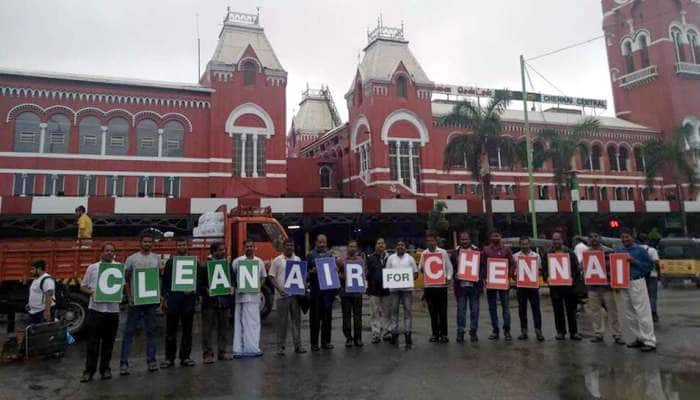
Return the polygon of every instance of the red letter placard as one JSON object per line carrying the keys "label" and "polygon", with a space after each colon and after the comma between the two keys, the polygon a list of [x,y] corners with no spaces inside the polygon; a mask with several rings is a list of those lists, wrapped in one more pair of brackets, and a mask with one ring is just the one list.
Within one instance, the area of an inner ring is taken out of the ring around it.
{"label": "red letter placard", "polygon": [[584,251],[582,258],[584,274],[584,281],[586,285],[607,285],[608,281],[605,266],[605,256],[603,251],[597,250],[599,251]]}
{"label": "red letter placard", "polygon": [[487,258],[487,277],[486,288],[490,289],[507,290],[509,287],[508,274],[509,260],[501,258]]}
{"label": "red letter placard", "polygon": [[609,259],[611,271],[611,287],[618,289],[628,289],[630,284],[630,256],[626,253],[613,253],[615,254],[610,254]]}
{"label": "red letter placard", "polygon": [[548,284],[551,286],[571,286],[573,283],[571,268],[570,257],[568,253],[550,253],[547,255],[548,259],[548,270],[549,274],[548,279]]}
{"label": "red letter placard", "polygon": [[433,286],[442,285],[446,284],[445,267],[442,253],[433,253],[425,252],[423,255],[423,264],[424,282],[425,286]]}
{"label": "red letter placard", "polygon": [[538,280],[539,270],[537,263],[537,256],[527,256],[524,255],[516,257],[517,273],[517,288],[538,288],[539,284]]}
{"label": "red letter placard", "polygon": [[479,279],[480,252],[472,250],[460,250],[458,265],[458,272],[456,278],[463,281],[477,282]]}

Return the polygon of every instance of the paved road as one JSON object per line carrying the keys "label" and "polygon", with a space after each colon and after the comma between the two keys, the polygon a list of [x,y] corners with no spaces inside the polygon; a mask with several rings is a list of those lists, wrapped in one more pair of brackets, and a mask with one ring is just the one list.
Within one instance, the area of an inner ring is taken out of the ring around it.
{"label": "paved road", "polygon": [[[262,347],[267,353],[261,359],[238,360],[205,366],[200,363],[192,368],[177,368],[153,373],[146,372],[142,343],[135,348],[131,376],[104,382],[78,383],[84,360],[84,350],[81,344],[71,347],[64,359],[35,361],[0,365],[0,399],[190,399],[366,399],[692,399],[700,399],[700,306],[700,290],[688,287],[676,287],[661,292],[660,309],[662,320],[657,330],[659,349],[656,354],[645,354],[607,342],[602,344],[553,340],[553,319],[549,299],[542,301],[547,342],[489,342],[486,338],[489,332],[485,299],[482,298],[481,339],[478,343],[440,345],[428,343],[428,318],[421,306],[416,303],[415,339],[417,348],[407,351],[384,344],[346,349],[340,329],[340,309],[335,310],[333,339],[336,349],[315,354],[275,356],[273,315],[263,325]],[[512,308],[514,333],[518,326],[516,308]],[[585,332],[590,325],[585,315],[580,319]],[[305,318],[302,336],[308,339],[308,325]],[[195,332],[195,354],[199,356],[199,339]],[[449,316],[454,316],[454,304],[450,303]],[[450,331],[455,328],[451,318]],[[112,365],[116,371],[116,356]]]}

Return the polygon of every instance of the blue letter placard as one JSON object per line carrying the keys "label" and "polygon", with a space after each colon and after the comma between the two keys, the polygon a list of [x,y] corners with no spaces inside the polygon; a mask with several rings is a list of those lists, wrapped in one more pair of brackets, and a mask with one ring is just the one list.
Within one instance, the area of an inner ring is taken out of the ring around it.
{"label": "blue letter placard", "polygon": [[327,258],[316,258],[315,261],[320,290],[338,289],[340,286],[335,259],[332,256]]}
{"label": "blue letter placard", "polygon": [[307,271],[307,262],[303,261],[287,260],[285,268],[284,291],[289,295],[305,295],[305,282]]}
{"label": "blue letter placard", "polygon": [[366,288],[364,276],[364,265],[363,261],[359,260],[348,260],[345,264],[345,291],[348,293],[361,293],[365,292]]}

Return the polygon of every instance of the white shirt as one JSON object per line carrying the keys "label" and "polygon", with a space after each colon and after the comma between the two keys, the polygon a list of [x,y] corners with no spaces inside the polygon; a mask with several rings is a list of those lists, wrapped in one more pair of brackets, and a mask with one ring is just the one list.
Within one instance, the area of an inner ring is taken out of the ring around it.
{"label": "white shirt", "polygon": [[650,246],[643,244],[645,245],[641,245],[647,252],[649,256],[655,264],[650,274],[651,277],[658,277],[658,273],[656,268],[656,264],[660,259],[658,253],[658,251],[654,248]]}
{"label": "white shirt", "polygon": [[[410,255],[408,253],[404,253],[403,256],[399,256],[395,253],[387,257],[385,268],[390,269],[410,268],[414,274],[418,272],[418,268],[414,258]],[[391,289],[391,291],[411,291],[413,288],[408,288],[406,289]]]}
{"label": "white shirt", "polygon": [[[48,273],[44,272],[41,276],[33,280],[30,286],[29,299],[28,305],[30,314],[35,314],[44,311],[45,307],[44,298],[46,292],[51,291],[55,291],[55,281]],[[51,305],[55,306],[55,296],[53,296]],[[41,283],[43,279],[43,291]]]}
{"label": "white shirt", "polygon": [[[257,260],[259,267],[259,277],[261,281],[267,277],[267,273],[263,260],[256,256],[251,259],[249,259],[244,255],[235,259],[232,263],[233,274],[238,274],[238,268],[241,262],[247,260]],[[260,303],[260,293],[240,293],[236,292],[236,303]],[[235,284],[237,287],[237,281]]]}
{"label": "white shirt", "polygon": [[574,246],[574,254],[576,255],[579,265],[582,264],[583,256],[583,252],[588,251],[589,247],[584,243],[580,242]]}
{"label": "white shirt", "polygon": [[[96,290],[98,281],[99,267],[101,262],[97,262],[90,265],[87,269],[83,278],[82,286],[89,289]],[[119,303],[103,302],[98,302],[94,301],[94,292],[89,299],[89,304],[88,308],[103,313],[120,313]]]}
{"label": "white shirt", "polygon": [[[280,254],[272,261],[270,269],[269,274],[275,281],[280,288],[284,288],[286,269],[286,263],[288,259],[294,261],[300,261],[299,257],[293,254],[292,257],[288,258],[283,254]],[[288,297],[287,293],[278,291],[280,297]]]}
{"label": "white shirt", "polygon": [[447,252],[443,248],[436,247],[434,251],[430,251],[429,248],[422,252],[419,264],[420,264],[421,268],[424,268],[424,258],[427,253],[441,253],[443,260],[443,265],[444,263],[446,277],[445,284],[432,286],[430,287],[444,287],[448,284],[446,283],[451,280],[453,276],[453,267],[449,256]]}

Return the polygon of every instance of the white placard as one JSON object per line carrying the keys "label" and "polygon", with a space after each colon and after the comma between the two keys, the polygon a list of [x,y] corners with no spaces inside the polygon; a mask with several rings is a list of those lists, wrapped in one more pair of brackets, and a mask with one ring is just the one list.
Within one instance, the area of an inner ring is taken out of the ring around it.
{"label": "white placard", "polygon": [[410,289],[414,288],[414,274],[412,268],[406,268],[388,269],[384,268],[383,271],[383,288],[388,289]]}

